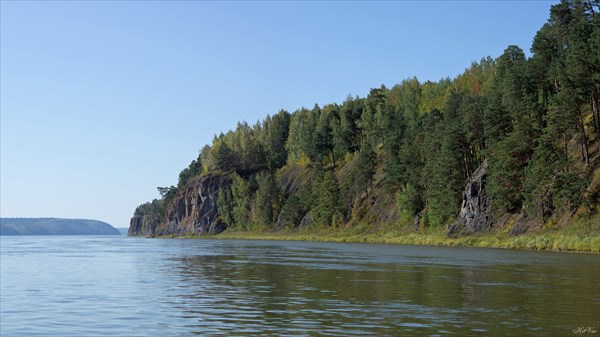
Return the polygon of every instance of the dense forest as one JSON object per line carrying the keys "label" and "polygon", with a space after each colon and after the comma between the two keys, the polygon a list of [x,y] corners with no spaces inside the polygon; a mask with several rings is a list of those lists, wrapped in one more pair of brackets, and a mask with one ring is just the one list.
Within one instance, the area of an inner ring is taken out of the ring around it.
{"label": "dense forest", "polygon": [[255,230],[306,227],[341,227],[384,224],[414,228],[436,227],[450,225],[458,216],[466,183],[484,161],[488,168],[485,186],[490,201],[495,227],[508,219],[518,219],[537,226],[567,222],[574,218],[598,220],[600,193],[600,114],[598,110],[598,93],[600,86],[600,1],[566,0],[551,7],[549,20],[539,29],[532,43],[530,57],[518,46],[511,45],[496,59],[488,57],[472,63],[459,77],[432,82],[409,78],[390,88],[383,86],[371,90],[366,97],[348,97],[344,102],[299,109],[292,113],[283,110],[254,124],[239,122],[235,130],[217,135],[180,174],[177,186],[158,188],[162,198],[138,207],[134,215],[164,222],[170,202],[190,183],[207,174],[226,175],[231,183],[219,190],[217,200],[219,221],[234,230]]}

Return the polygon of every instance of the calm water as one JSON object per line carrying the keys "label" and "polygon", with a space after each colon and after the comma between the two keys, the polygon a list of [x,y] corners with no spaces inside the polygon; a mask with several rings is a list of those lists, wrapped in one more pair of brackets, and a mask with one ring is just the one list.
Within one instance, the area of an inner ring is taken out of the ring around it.
{"label": "calm water", "polygon": [[[304,336],[549,336],[600,335],[600,255],[510,251],[487,249],[418,247],[382,245],[291,242],[152,239],[117,237],[24,237],[1,237],[1,280],[0,333],[1,337],[18,336],[253,336],[257,335]],[[591,327],[586,334],[573,333],[580,327]]]}

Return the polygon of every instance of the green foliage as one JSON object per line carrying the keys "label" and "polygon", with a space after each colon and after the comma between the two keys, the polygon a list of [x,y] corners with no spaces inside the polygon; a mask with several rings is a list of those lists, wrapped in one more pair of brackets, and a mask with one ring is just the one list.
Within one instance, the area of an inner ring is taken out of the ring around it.
{"label": "green foliage", "polygon": [[164,217],[165,213],[165,204],[164,200],[160,199],[155,199],[151,202],[147,202],[137,207],[134,212],[134,216],[142,217],[142,223],[147,224],[157,224],[161,222]]}
{"label": "green foliage", "polygon": [[444,224],[457,214],[460,201],[460,196],[464,183],[464,169],[462,161],[462,155],[461,136],[457,129],[450,124],[446,126],[445,126],[442,121],[430,126],[432,132],[429,139],[425,143],[425,149],[427,154],[424,166],[424,173],[427,180],[426,191],[429,224],[433,226],[439,226]]}
{"label": "green foliage", "polygon": [[188,167],[184,169],[180,172],[177,187],[178,189],[182,189],[191,179],[203,173],[204,169],[202,163],[201,154],[197,159],[192,161]]}
{"label": "green foliage", "polygon": [[211,169],[216,170],[228,171],[232,170],[236,167],[237,161],[235,154],[224,140],[213,142],[213,146],[211,151],[213,159]]}
{"label": "green foliage", "polygon": [[343,213],[343,205],[337,178],[336,177],[334,172],[330,170],[316,172],[316,183],[314,186],[313,194],[316,201],[316,205],[312,210],[313,218],[316,224],[324,226],[336,225],[343,221],[345,217]]}
{"label": "green foliage", "polygon": [[334,126],[335,145],[338,153],[343,153],[347,152],[352,153],[359,149],[361,140],[362,138],[359,126],[360,120],[364,107],[364,99],[353,99],[349,95],[348,97],[341,107],[340,112],[340,118],[339,125]]}
{"label": "green foliage", "polygon": [[278,213],[281,208],[280,195],[279,187],[275,178],[271,172],[262,172],[257,177],[258,188],[256,192],[254,212],[255,210],[255,221],[259,226],[271,228],[277,218]]}
{"label": "green foliage", "polygon": [[561,172],[554,177],[554,180],[550,191],[556,201],[558,207],[565,207],[570,211],[574,211],[580,206],[583,201],[583,193],[588,182],[587,180],[581,178],[576,174],[569,172]]}
{"label": "green foliage", "polygon": [[301,210],[304,210],[306,212],[316,206],[317,197],[316,199],[312,191],[316,189],[315,185],[316,185],[314,181],[310,180],[305,185],[301,186],[296,194],[298,197],[300,204]]}
{"label": "green foliage", "polygon": [[498,213],[509,212],[516,212],[521,208],[524,198],[524,189],[525,169],[532,155],[531,144],[531,139],[527,139],[527,134],[525,130],[519,128],[497,144],[495,151],[490,153],[489,158],[489,175],[488,190],[492,200],[492,204]]}
{"label": "green foliage", "polygon": [[250,213],[251,199],[251,191],[249,182],[237,174],[233,174],[231,190],[232,201],[232,215],[233,221],[236,227],[243,230],[247,230],[251,229]]}
{"label": "green foliage", "polygon": [[421,115],[428,113],[434,110],[440,110],[444,107],[449,91],[450,86],[452,82],[449,78],[440,80],[439,82],[433,82],[427,81],[421,85],[421,98],[419,102],[418,112],[420,116]]}
{"label": "green foliage", "polygon": [[413,185],[407,184],[404,188],[400,189],[397,193],[397,205],[399,217],[402,223],[407,223],[411,221],[414,217],[422,208],[421,201],[419,196],[419,192]]}
{"label": "green foliage", "polygon": [[168,187],[157,187],[157,189],[160,195],[161,195],[162,201],[165,206],[169,204],[169,203],[175,196],[179,190],[178,187],[172,186]]}
{"label": "green foliage", "polygon": [[525,170],[524,193],[525,202],[524,207],[529,216],[540,218],[544,223],[552,213],[553,209],[552,195],[550,189],[552,185],[552,177],[564,167],[561,156],[560,150],[553,146],[551,140],[544,137],[536,149],[532,158]]}
{"label": "green foliage", "polygon": [[289,134],[286,144],[286,148],[288,153],[288,163],[298,163],[301,159],[314,157],[314,141],[313,132],[315,129],[318,118],[318,112],[317,108],[312,111],[306,109],[302,109],[295,112],[292,116],[290,121]]}
{"label": "green foliage", "polygon": [[334,150],[336,145],[334,137],[334,125],[339,125],[339,109],[337,105],[328,105],[321,112],[313,135],[314,153],[310,156],[313,161],[322,161],[325,156],[330,156],[332,165],[336,167],[335,152]]}
{"label": "green foliage", "polygon": [[289,113],[281,109],[272,119],[268,115],[263,124],[263,131],[262,133],[264,146],[266,153],[268,168],[272,171],[276,170],[282,167],[286,164],[288,153],[285,145],[287,141],[288,137],[291,117]]}
{"label": "green foliage", "polygon": [[375,170],[377,163],[376,153],[374,151],[372,146],[369,141],[366,141],[361,148],[356,164],[355,169],[354,190],[358,193],[362,193],[363,190],[368,196],[368,190],[372,185],[373,177],[375,173]]}
{"label": "green foliage", "polygon": [[286,201],[282,209],[281,213],[284,221],[285,221],[286,227],[290,228],[294,228],[298,226],[300,222],[306,211],[304,211],[299,198],[293,193]]}
{"label": "green foliage", "polygon": [[161,215],[163,208],[163,201],[159,199],[155,199],[151,202],[147,202],[136,207],[134,212],[134,216],[146,216],[150,218],[157,218],[161,217]]}
{"label": "green foliage", "polygon": [[229,226],[233,227],[235,225],[235,221],[233,216],[234,206],[234,202],[231,188],[227,188],[225,189],[220,189],[218,194],[217,205],[220,215],[220,220]]}
{"label": "green foliage", "polygon": [[[164,206],[196,176],[212,171],[226,172],[232,176],[232,187],[219,192],[218,203],[221,219],[231,227],[246,230],[257,226],[272,228],[279,214],[289,228],[295,228],[307,213],[316,225],[325,227],[349,222],[353,224],[373,220],[369,208],[384,194],[396,197],[396,210],[402,221],[407,222],[420,213],[428,226],[441,226],[452,221],[458,213],[464,184],[485,159],[489,165],[486,186],[495,214],[526,212],[527,216],[547,221],[561,208],[574,212],[584,201],[585,187],[589,176],[596,166],[594,141],[600,142],[600,116],[598,112],[598,93],[600,89],[600,19],[597,1],[564,0],[551,7],[549,21],[535,34],[529,59],[518,46],[508,46],[498,58],[487,57],[473,63],[457,78],[421,83],[415,78],[406,79],[389,89],[384,86],[371,89],[365,98],[349,96],[343,103],[300,109],[291,114],[283,110],[253,125],[241,122],[232,130],[214,137],[212,145],[203,147],[198,158],[180,172],[177,185],[160,189],[163,198],[153,206],[145,206],[140,212],[164,217]],[[293,166],[298,166],[310,174],[310,179],[278,182],[275,176]],[[348,219],[350,205],[357,206],[352,212],[353,219]],[[591,211],[597,201],[587,201]]]}

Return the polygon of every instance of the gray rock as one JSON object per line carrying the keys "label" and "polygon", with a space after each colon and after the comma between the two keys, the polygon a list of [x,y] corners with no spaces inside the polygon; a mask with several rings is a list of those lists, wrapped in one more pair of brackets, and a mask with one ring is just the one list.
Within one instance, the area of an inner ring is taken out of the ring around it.
{"label": "gray rock", "polygon": [[231,184],[231,178],[225,174],[213,174],[215,173],[201,176],[191,181],[177,193],[166,208],[166,213],[165,220],[159,224],[157,230],[152,234],[156,236],[175,235],[180,236],[187,235],[218,234],[226,229],[227,225],[220,221],[219,212],[217,205],[218,194],[220,189],[229,187]]}
{"label": "gray rock", "polygon": [[311,212],[307,212],[300,222],[299,226],[297,226],[301,228],[313,226],[314,222],[314,221],[312,217]]}
{"label": "gray rock", "polygon": [[486,159],[473,174],[466,186],[463,192],[461,209],[457,220],[449,226],[447,236],[454,236],[461,233],[470,234],[482,232],[491,228],[492,224],[492,216],[489,199],[485,191],[488,165]]}
{"label": "gray rock", "polygon": [[157,229],[160,222],[160,220],[158,217],[152,218],[145,216],[133,216],[130,221],[130,226],[128,232],[128,236],[152,236]]}

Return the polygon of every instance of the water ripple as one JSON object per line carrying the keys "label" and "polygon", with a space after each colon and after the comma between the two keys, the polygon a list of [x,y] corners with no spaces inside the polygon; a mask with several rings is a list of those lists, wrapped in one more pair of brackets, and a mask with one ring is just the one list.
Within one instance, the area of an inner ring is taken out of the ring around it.
{"label": "water ripple", "polygon": [[497,250],[316,243],[190,240],[156,240],[116,237],[1,237],[0,336],[11,336],[266,336],[446,336],[487,335],[522,336],[571,335],[575,326],[600,326],[600,285],[597,256],[581,254],[553,254]]}

